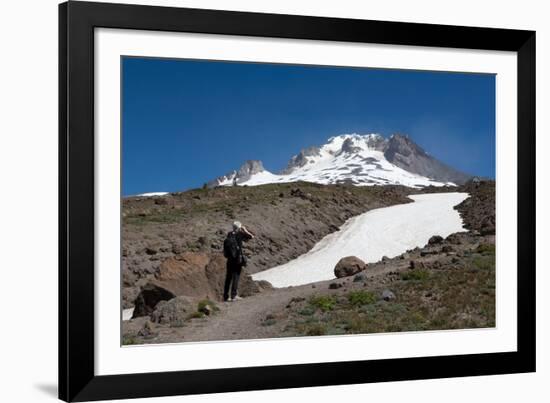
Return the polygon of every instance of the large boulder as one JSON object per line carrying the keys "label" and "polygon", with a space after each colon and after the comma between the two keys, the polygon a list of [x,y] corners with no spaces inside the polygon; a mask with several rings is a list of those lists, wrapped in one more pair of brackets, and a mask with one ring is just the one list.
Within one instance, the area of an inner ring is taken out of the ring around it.
{"label": "large boulder", "polygon": [[443,242],[443,237],[442,237],[438,235],[434,235],[428,240],[428,244],[431,245],[439,244]]}
{"label": "large boulder", "polygon": [[351,276],[362,271],[366,269],[367,265],[366,263],[357,257],[353,256],[349,256],[341,259],[336,265],[334,269],[334,273],[337,278],[348,277],[346,276]]}
{"label": "large boulder", "polygon": [[157,273],[151,283],[164,288],[168,290],[175,295],[195,296],[199,297],[207,294],[210,290],[208,279],[206,276],[206,268],[210,261],[209,255],[205,253],[186,252],[167,259],[162,262]]}
{"label": "large boulder", "polygon": [[134,309],[132,319],[135,318],[150,315],[159,302],[169,300],[176,296],[174,293],[167,289],[155,284],[148,283],[142,287],[134,302]]}
{"label": "large boulder", "polygon": [[[207,299],[220,302],[223,298],[223,289],[226,272],[226,260],[221,253],[186,252],[164,260],[161,264],[157,273],[142,289],[135,301],[135,308],[133,317],[137,317],[151,314],[159,302],[163,300],[169,300],[177,296],[184,296],[196,299]],[[263,283],[254,282],[244,268],[239,283],[239,295],[245,297],[255,294],[268,286]]]}
{"label": "large boulder", "polygon": [[461,233],[451,233],[445,240],[446,242],[455,245],[459,245],[463,243],[463,237]]}
{"label": "large boulder", "polygon": [[[161,265],[157,274],[152,282],[168,289],[176,295],[182,295],[204,299],[218,300],[222,300],[223,296],[223,289],[226,272],[226,260],[222,253],[216,253],[186,252],[164,261]],[[239,283],[239,294],[244,297],[252,295],[260,291],[262,285],[253,281],[244,268],[241,275]]]}
{"label": "large boulder", "polygon": [[[209,262],[205,268],[205,274],[212,291],[209,295],[201,295],[201,298],[203,298],[214,300],[223,300],[223,289],[226,273],[226,259],[222,253],[211,253]],[[265,289],[272,288],[270,284],[264,281],[254,281],[251,276],[247,273],[247,269],[245,266],[242,270],[239,282],[238,292],[240,296],[247,297],[255,294]]]}
{"label": "large boulder", "polygon": [[179,327],[183,325],[185,321],[187,321],[189,317],[196,309],[196,305],[189,297],[179,296],[167,301],[161,301],[159,302],[150,316],[152,322],[168,325],[175,327]]}
{"label": "large boulder", "polygon": [[140,291],[140,287],[123,287],[122,290],[122,305],[123,309],[126,309],[131,308],[134,306],[134,302],[137,297],[138,296]]}

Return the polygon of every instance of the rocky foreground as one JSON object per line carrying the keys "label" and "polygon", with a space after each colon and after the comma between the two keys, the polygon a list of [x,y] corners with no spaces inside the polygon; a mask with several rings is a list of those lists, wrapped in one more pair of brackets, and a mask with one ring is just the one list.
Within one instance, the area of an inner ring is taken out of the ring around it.
{"label": "rocky foreground", "polygon": [[[268,185],[265,190],[260,188],[216,189],[169,196],[174,199],[166,202],[154,198],[125,200],[125,234],[132,235],[126,245],[125,270],[134,275],[125,282],[136,289],[134,298],[125,302],[136,306],[133,320],[123,322],[123,344],[131,344],[280,337],[289,336],[380,332],[439,329],[493,327],[495,320],[495,243],[494,182],[468,183],[458,189],[472,195],[457,207],[469,232],[452,234],[445,239],[433,237],[425,247],[408,251],[393,259],[384,258],[379,262],[363,266],[356,261],[352,268],[338,267],[339,279],[296,287],[275,289],[244,276],[240,293],[247,298],[234,303],[219,303],[224,272],[224,260],[219,251],[226,230],[204,241],[196,239],[198,232],[182,231],[191,224],[194,228],[207,227],[208,220],[223,229],[232,218],[219,207],[230,204],[232,208],[258,224],[247,224],[263,239],[261,244],[254,246],[255,266],[268,267],[294,258],[308,250],[316,242],[350,217],[371,208],[406,202],[406,188],[377,188],[331,187],[310,184]],[[188,217],[184,212],[202,208],[193,200],[206,202],[210,207],[202,210],[218,213]],[[158,220],[173,209],[178,218],[165,221]],[[151,272],[133,272],[131,267],[152,267]],[[285,219],[294,219],[292,231],[281,223]],[[312,219],[312,234],[308,225],[300,218]],[[216,191],[213,200],[204,194]],[[266,226],[275,232],[261,232]],[[179,246],[185,250],[173,250]]]}

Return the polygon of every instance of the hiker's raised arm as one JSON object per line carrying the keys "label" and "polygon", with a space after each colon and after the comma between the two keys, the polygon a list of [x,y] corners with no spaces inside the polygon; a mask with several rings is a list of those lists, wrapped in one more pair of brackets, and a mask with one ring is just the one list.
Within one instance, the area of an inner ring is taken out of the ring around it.
{"label": "hiker's raised arm", "polygon": [[256,236],[244,226],[242,226],[242,228],[243,232],[251,238],[253,238]]}

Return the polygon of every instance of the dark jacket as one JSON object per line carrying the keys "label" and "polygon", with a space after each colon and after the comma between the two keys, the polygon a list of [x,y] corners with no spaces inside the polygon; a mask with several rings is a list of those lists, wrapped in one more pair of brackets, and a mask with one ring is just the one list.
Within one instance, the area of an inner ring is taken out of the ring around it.
{"label": "dark jacket", "polygon": [[231,231],[228,235],[228,236],[232,233],[234,233],[236,238],[239,249],[239,251],[240,255],[237,259],[229,258],[228,259],[228,264],[233,266],[234,265],[241,265],[243,264],[239,264],[243,261],[240,256],[241,256],[245,256],[243,254],[243,242],[246,242],[251,239],[251,236],[246,233],[242,231]]}

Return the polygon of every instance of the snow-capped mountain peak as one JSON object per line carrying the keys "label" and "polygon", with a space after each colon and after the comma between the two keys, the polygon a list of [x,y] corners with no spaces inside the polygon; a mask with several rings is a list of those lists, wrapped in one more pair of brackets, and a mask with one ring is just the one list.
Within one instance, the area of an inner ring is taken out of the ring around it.
{"label": "snow-capped mountain peak", "polygon": [[362,135],[360,134],[354,133],[352,134],[346,134],[330,137],[327,143],[322,148],[322,149],[334,154],[344,152],[351,152],[352,150],[358,150],[377,149],[385,140],[383,136],[374,133]]}
{"label": "snow-capped mountain peak", "polygon": [[394,184],[415,187],[452,185],[468,178],[468,176],[452,169],[427,154],[407,136],[396,134],[387,139],[377,133],[365,134],[352,133],[330,137],[325,144],[319,147],[307,147],[291,158],[286,168],[277,174],[266,171],[260,161],[247,161],[239,170],[231,172],[210,182],[209,186],[244,185],[251,186],[272,183],[303,181],[325,184],[348,183],[359,186]]}

